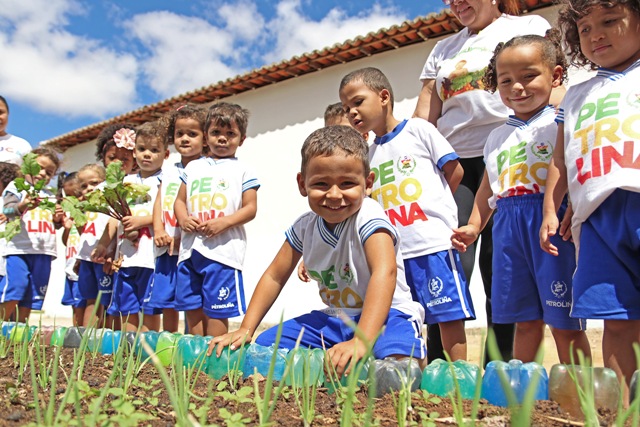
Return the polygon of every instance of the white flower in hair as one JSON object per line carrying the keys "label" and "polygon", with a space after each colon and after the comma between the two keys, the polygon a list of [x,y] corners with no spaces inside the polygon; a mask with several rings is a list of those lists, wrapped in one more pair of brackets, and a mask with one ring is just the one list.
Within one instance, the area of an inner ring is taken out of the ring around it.
{"label": "white flower in hair", "polygon": [[136,135],[134,130],[126,128],[122,128],[114,133],[113,139],[116,146],[120,148],[124,148],[128,150],[133,150],[135,147],[135,143]]}

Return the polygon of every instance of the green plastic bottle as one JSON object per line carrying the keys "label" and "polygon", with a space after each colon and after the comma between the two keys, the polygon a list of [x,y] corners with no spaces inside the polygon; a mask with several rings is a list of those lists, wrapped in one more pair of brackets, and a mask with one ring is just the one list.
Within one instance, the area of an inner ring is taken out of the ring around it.
{"label": "green plastic bottle", "polygon": [[420,388],[429,392],[429,393],[444,397],[455,390],[455,384],[454,377],[457,381],[463,399],[473,399],[475,392],[476,382],[480,376],[480,367],[463,360],[457,360],[450,363],[441,359],[436,359],[426,367],[422,375],[422,379]]}

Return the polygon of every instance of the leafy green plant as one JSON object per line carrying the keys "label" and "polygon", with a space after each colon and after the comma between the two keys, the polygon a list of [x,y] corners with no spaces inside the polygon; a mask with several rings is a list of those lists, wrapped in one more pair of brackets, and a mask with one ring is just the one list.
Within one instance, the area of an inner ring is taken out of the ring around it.
{"label": "leafy green plant", "polygon": [[[41,168],[37,161],[38,155],[33,153],[28,153],[23,158],[23,162],[20,169],[23,176],[15,179],[14,183],[18,191],[24,191],[32,201],[31,209],[37,207],[49,211],[53,214],[56,206],[55,197],[42,197],[40,193],[45,187],[47,182],[41,179],[32,184],[31,181],[40,174]],[[5,224],[5,230],[0,233],[0,238],[4,238],[7,242],[20,233],[22,228],[21,223],[22,215],[18,215],[10,221]]]}

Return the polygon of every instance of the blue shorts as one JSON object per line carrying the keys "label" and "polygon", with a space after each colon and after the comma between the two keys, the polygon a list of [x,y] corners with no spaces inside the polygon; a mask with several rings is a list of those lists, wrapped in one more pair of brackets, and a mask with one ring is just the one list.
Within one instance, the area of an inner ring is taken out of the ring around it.
{"label": "blue shorts", "polygon": [[61,304],[67,306],[71,306],[74,308],[81,308],[86,307],[86,301],[80,297],[79,292],[77,281],[72,281],[67,277],[65,280],[65,286]]}
{"label": "blue shorts", "polygon": [[52,255],[36,254],[23,254],[19,255],[6,255],[6,269],[7,273],[0,283],[0,303],[4,303],[8,301],[18,301],[18,306],[38,310],[42,308],[50,277],[52,259]]}
{"label": "blue shorts", "polygon": [[171,256],[167,253],[156,258],[155,268],[152,282],[147,290],[147,294],[144,299],[143,308],[159,309],[174,308],[175,302],[175,294],[177,282],[178,260],[178,255]]}
{"label": "blue shorts", "polygon": [[[551,326],[566,330],[584,330],[587,324],[584,320],[570,318],[572,302],[572,276],[575,269],[575,251],[573,243],[564,240],[558,235],[551,237],[551,241],[559,250],[558,257],[546,253],[540,248],[539,233],[542,222],[542,207],[544,194],[540,193],[499,199],[494,217],[493,238],[492,311],[494,323],[511,323],[540,320]],[[566,210],[566,203],[562,203],[558,214],[560,221]]]}
{"label": "blue shorts", "polygon": [[[278,348],[293,349],[303,326],[304,332],[300,343],[300,347],[323,348],[323,344],[328,349],[339,343],[347,341],[354,337],[354,331],[340,317],[328,315],[322,311],[315,310],[307,314],[283,322],[282,334]],[[385,323],[386,327],[374,345],[373,351],[375,359],[381,359],[393,355],[409,356],[419,359],[426,357],[426,345],[421,334],[421,326],[422,322],[396,309],[391,309]],[[261,332],[254,342],[263,346],[269,346],[275,343],[278,325]],[[358,323],[360,315],[350,317],[354,323]]]}
{"label": "blue shorts", "polygon": [[202,308],[205,314],[210,318],[224,319],[243,315],[246,309],[242,275],[241,271],[209,259],[203,256],[194,249],[190,258],[180,263],[178,267],[178,281],[179,285],[176,291],[175,309],[182,311],[194,310]]}
{"label": "blue shorts", "polygon": [[576,272],[574,276],[574,300],[572,316],[591,318],[617,320],[640,320],[640,193],[618,189],[607,198],[587,219],[581,226],[580,245]]}
{"label": "blue shorts", "polygon": [[103,273],[103,264],[99,264],[81,259],[78,272],[78,287],[80,297],[85,300],[96,300],[100,291],[101,293],[100,304],[107,307],[111,304],[113,285],[113,276]]}
{"label": "blue shorts", "polygon": [[[124,316],[131,314],[136,314],[143,311],[143,300],[149,286],[153,278],[153,269],[141,267],[122,267],[114,275],[114,285],[112,302],[107,311],[108,314],[113,316],[117,315]],[[151,310],[144,310],[144,314],[158,314],[162,311],[150,309]]]}
{"label": "blue shorts", "polygon": [[459,254],[456,250],[451,249],[404,260],[405,274],[414,300],[420,303],[425,308],[425,323],[430,324],[466,319],[475,319],[475,314],[470,292],[464,274],[460,260]]}

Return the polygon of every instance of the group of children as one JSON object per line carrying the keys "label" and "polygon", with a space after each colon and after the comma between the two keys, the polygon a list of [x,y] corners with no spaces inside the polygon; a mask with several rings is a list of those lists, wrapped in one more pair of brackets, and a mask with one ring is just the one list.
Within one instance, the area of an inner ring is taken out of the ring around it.
{"label": "group of children", "polygon": [[[256,216],[258,179],[234,154],[246,137],[248,112],[235,104],[217,103],[208,109],[187,105],[135,130],[119,124],[105,129],[98,139],[98,158],[105,166],[118,159],[129,181],[149,186],[149,198],[132,202],[132,215],[118,221],[101,214],[88,214],[89,222],[79,231],[62,211],[43,212],[11,183],[3,183],[4,216],[23,215],[22,233],[5,243],[6,269],[0,302],[5,319],[18,306],[17,319],[41,306],[55,249],[55,226],[62,226],[70,258],[66,301],[85,313],[75,318],[88,325],[99,297],[110,323],[125,322],[121,327],[159,329],[161,312],[165,329],[177,329],[177,311],[185,311],[190,333],[214,336],[209,353],[248,342],[303,257],[298,273],[302,280],[315,280],[326,308],[283,322],[279,346],[291,348],[296,344],[324,348],[340,375],[371,348],[376,358],[410,356],[424,361],[427,351],[422,335],[422,322],[440,325],[443,348],[453,360],[467,358],[464,321],[476,316],[458,253],[476,240],[494,211],[493,321],[517,324],[513,356],[524,361],[533,360],[549,324],[561,363],[569,363],[579,350],[589,359],[591,350],[585,332],[587,317],[604,319],[603,351],[605,363],[628,381],[636,366],[632,345],[640,339],[640,199],[638,107],[638,79],[640,52],[640,7],[637,1],[609,3],[591,0],[571,0],[559,15],[572,62],[599,70],[589,81],[569,88],[557,112],[549,103],[552,89],[563,85],[567,66],[557,33],[517,37],[497,46],[484,80],[486,90],[495,91],[514,114],[488,137],[484,151],[486,170],[468,224],[459,227],[453,195],[463,173],[455,152],[434,126],[422,119],[397,120],[393,115],[394,95],[388,79],[378,68],[359,69],[343,77],[338,89],[340,104],[327,109],[326,126],[312,133],[301,146],[302,163],[297,179],[300,194],[307,198],[311,211],[300,216],[285,233],[285,241],[258,283],[246,313],[242,277],[246,238],[243,225]],[[104,184],[104,166],[89,164],[64,183],[64,194],[82,197]],[[46,149],[36,149],[42,176],[29,178],[51,179],[59,165]],[[276,327],[259,334],[255,342],[266,346],[276,341]],[[172,142],[182,160],[161,170]],[[227,318],[245,314],[239,330],[228,332]],[[365,140],[370,131],[376,136],[370,148]]]}

